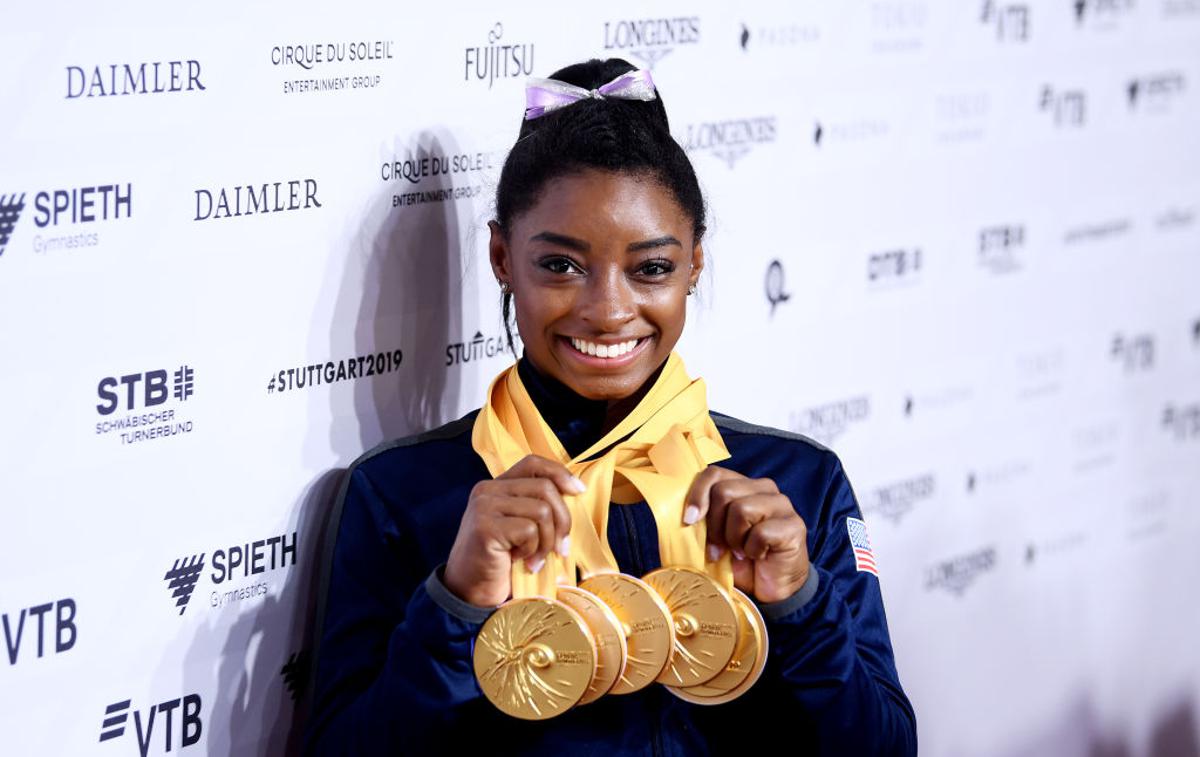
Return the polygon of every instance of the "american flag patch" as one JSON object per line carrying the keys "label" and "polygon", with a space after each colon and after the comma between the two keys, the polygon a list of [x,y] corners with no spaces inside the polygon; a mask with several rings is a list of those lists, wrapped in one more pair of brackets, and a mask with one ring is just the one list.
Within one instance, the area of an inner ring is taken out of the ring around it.
{"label": "american flag patch", "polygon": [[865,521],[847,516],[847,525],[850,542],[854,552],[856,567],[857,571],[866,571],[878,576],[875,559],[871,548]]}

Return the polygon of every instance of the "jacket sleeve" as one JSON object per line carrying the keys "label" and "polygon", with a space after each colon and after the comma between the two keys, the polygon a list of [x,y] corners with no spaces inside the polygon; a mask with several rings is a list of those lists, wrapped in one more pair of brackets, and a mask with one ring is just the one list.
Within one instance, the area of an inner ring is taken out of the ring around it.
{"label": "jacket sleeve", "polygon": [[465,707],[483,697],[473,676],[472,642],[491,609],[467,604],[447,591],[438,577],[441,565],[431,574],[418,575],[405,559],[414,552],[406,548],[417,535],[401,532],[365,472],[352,467],[333,513],[338,522],[327,582],[325,606],[317,653],[313,708],[305,741],[305,754],[435,753],[448,745]]}
{"label": "jacket sleeve", "polygon": [[827,451],[827,479],[816,523],[807,523],[811,566],[808,582],[791,597],[772,603],[757,603],[767,624],[769,639],[768,672],[776,676],[796,705],[817,754],[916,755],[916,716],[900,684],[894,662],[878,577],[858,568],[849,533],[848,518],[862,520],[860,508],[837,455]]}

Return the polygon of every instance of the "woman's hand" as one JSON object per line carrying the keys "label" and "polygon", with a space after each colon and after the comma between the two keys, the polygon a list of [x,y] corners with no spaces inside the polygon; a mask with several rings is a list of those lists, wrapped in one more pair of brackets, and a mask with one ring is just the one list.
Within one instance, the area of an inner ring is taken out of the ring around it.
{"label": "woman's hand", "polygon": [[735,586],[762,602],[775,602],[789,597],[806,582],[810,569],[806,540],[807,527],[786,495],[780,493],[774,481],[768,478],[752,479],[734,471],[711,464],[695,478],[685,501],[684,524],[692,524],[706,517],[708,559],[713,562],[725,548],[732,551]]}
{"label": "woman's hand", "polygon": [[496,606],[507,600],[511,593],[511,573],[513,560],[526,559],[530,572],[540,571],[548,553],[555,550],[565,557],[569,549],[570,514],[561,494],[580,494],[585,486],[559,462],[531,454],[523,458],[498,477],[478,482],[473,488],[444,572],[444,583],[449,590],[468,603],[480,606]]}

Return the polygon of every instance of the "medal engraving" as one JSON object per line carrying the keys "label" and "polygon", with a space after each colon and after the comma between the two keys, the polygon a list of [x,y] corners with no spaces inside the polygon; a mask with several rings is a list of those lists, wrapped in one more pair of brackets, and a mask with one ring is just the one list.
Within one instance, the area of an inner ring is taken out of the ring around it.
{"label": "medal engraving", "polygon": [[751,688],[761,675],[765,665],[768,648],[767,630],[764,619],[752,600],[735,587],[733,597],[737,606],[740,627],[738,642],[731,660],[719,674],[707,682],[691,687],[666,686],[675,696],[696,704],[720,704],[735,699]]}
{"label": "medal engraving", "polygon": [[694,686],[716,677],[732,658],[737,642],[737,610],[734,602],[710,576],[694,568],[668,567],[652,571],[643,578],[659,592],[671,612],[675,628],[675,649],[671,662],[657,680],[669,686]]}
{"label": "medal engraving", "polygon": [[562,586],[558,588],[558,599],[578,612],[588,624],[592,632],[596,649],[596,673],[578,704],[586,704],[596,700],[611,690],[625,669],[627,661],[627,647],[622,624],[613,611],[595,594],[577,587]]}
{"label": "medal engraving", "polygon": [[627,647],[627,661],[625,669],[609,693],[614,694],[632,693],[648,686],[655,681],[669,663],[673,653],[674,639],[672,620],[667,607],[653,588],[635,577],[617,573],[601,573],[590,577],[579,586],[594,593],[609,606],[620,621],[625,632]]}
{"label": "medal engraving", "polygon": [[527,720],[541,720],[560,714],[579,702],[593,678],[596,667],[596,656],[591,633],[583,619],[565,604],[540,598],[524,598],[510,601],[493,613],[484,624],[476,639],[474,654],[474,670],[483,693],[499,709],[509,715]]}

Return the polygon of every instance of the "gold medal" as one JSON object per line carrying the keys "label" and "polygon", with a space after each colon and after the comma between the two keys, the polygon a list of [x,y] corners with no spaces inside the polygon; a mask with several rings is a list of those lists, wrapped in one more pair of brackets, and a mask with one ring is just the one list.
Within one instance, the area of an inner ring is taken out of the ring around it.
{"label": "gold medal", "polygon": [[[661,565],[705,569],[703,527],[683,530],[684,498],[696,475],[708,465],[731,457],[707,409],[705,381],[688,377],[680,358],[673,351],[650,389],[621,421],[588,449],[571,456],[526,391],[515,364],[497,376],[488,387],[487,398],[472,428],[472,445],[494,478],[502,475],[531,454],[560,462],[583,483],[578,492],[562,496],[571,513],[571,550],[561,571],[542,569],[534,581],[513,563],[513,600],[533,597],[556,598],[558,576],[573,585],[577,567],[587,578],[578,586],[597,595],[617,616],[628,648],[625,667],[608,694],[638,692],[661,677],[675,654],[675,620],[660,595],[640,578],[619,574],[617,560],[607,542],[609,508],[612,501],[633,502],[637,491],[651,508],[659,530]],[[583,689],[573,701],[565,684],[556,688],[562,660],[583,652],[567,644],[553,644],[527,635],[530,621],[513,612],[486,641],[477,637],[476,672],[491,700],[516,717],[550,717],[584,699]],[[590,696],[599,696],[603,683],[596,670],[597,649],[592,649],[592,665],[581,687],[596,685]],[[725,563],[720,571],[709,571],[727,594],[732,584],[731,568]],[[726,665],[705,660],[715,677]],[[555,604],[578,619],[579,615],[556,599]],[[683,619],[681,626],[692,632],[691,620]],[[736,612],[729,623],[736,630]],[[548,555],[547,566],[558,563]],[[694,629],[705,629],[701,619]]]}
{"label": "gold medal", "polygon": [[733,597],[738,610],[740,632],[737,646],[731,659],[724,669],[714,678],[699,685],[688,687],[666,686],[671,693],[680,698],[695,704],[721,704],[737,698],[747,691],[760,677],[765,666],[768,649],[768,638],[765,622],[761,614],[750,598],[735,587]]}
{"label": "gold medal", "polygon": [[474,653],[474,670],[483,693],[500,710],[511,716],[529,720],[542,720],[558,715],[578,703],[587,690],[596,673],[596,654],[592,635],[583,617],[563,603],[538,597],[513,599],[499,608],[487,619],[476,638]]}
{"label": "gold medal", "polygon": [[733,600],[715,580],[699,570],[685,567],[664,567],[651,572],[642,578],[661,595],[671,612],[675,633],[675,647],[671,662],[657,680],[667,685],[686,687],[704,683],[720,674],[731,660],[738,642],[738,611]]}
{"label": "gold medal", "polygon": [[621,623],[614,612],[597,595],[578,587],[560,586],[557,591],[557,599],[578,612],[588,625],[593,635],[597,657],[596,674],[578,704],[587,704],[596,700],[611,690],[625,669],[627,657],[627,644]]}
{"label": "gold medal", "polygon": [[598,573],[581,582],[580,587],[592,592],[608,605],[622,624],[628,647],[626,668],[609,693],[624,694],[635,692],[653,683],[670,662],[674,647],[673,623],[668,608],[656,591],[643,581],[635,577],[620,573]]}

